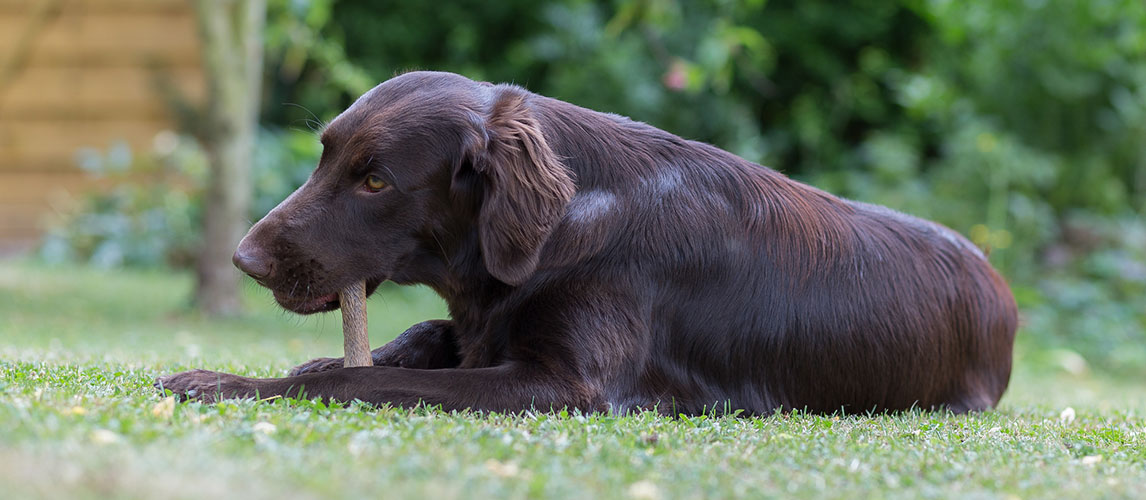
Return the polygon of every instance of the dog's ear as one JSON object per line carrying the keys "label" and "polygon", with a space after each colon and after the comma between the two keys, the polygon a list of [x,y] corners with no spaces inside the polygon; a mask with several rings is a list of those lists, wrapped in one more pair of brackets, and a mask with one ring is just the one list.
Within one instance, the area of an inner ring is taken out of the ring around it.
{"label": "dog's ear", "polygon": [[564,215],[566,205],[574,194],[575,186],[568,172],[546,142],[537,119],[529,108],[528,93],[514,85],[494,87],[491,107],[480,123],[479,143],[472,153],[473,167],[484,179],[484,195],[478,217],[480,243],[485,265],[493,276],[509,285],[519,285],[528,279],[536,268],[540,252],[549,235]]}

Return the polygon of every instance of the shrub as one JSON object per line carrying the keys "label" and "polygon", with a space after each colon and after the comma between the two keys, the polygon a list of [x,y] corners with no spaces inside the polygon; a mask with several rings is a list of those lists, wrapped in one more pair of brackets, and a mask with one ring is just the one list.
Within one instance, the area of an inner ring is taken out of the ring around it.
{"label": "shrub", "polygon": [[[163,133],[156,142],[161,146],[155,150],[136,155],[123,143],[113,145],[105,152],[88,149],[78,154],[79,165],[96,181],[112,187],[85,195],[72,210],[58,215],[49,227],[40,250],[41,257],[50,262],[67,261],[84,262],[100,267],[137,266],[161,266],[188,267],[193,264],[201,236],[202,188],[207,169],[204,156],[193,140]],[[259,136],[252,175],[255,192],[251,209],[251,220],[258,220],[304,182],[317,162],[321,147],[313,133],[295,130],[281,131],[263,130]]]}

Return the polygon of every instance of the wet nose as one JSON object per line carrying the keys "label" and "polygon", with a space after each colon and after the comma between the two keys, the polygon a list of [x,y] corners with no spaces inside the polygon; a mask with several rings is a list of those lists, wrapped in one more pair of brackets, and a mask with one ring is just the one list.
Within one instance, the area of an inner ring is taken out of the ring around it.
{"label": "wet nose", "polygon": [[245,273],[256,279],[262,279],[268,277],[271,273],[273,265],[269,254],[256,246],[250,243],[248,239],[244,239],[235,252],[232,259],[235,266]]}

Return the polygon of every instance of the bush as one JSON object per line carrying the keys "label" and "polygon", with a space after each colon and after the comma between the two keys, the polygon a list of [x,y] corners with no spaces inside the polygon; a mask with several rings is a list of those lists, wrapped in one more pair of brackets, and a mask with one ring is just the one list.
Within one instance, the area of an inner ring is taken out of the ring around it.
{"label": "bush", "polygon": [[[207,169],[203,153],[193,140],[166,133],[159,135],[157,150],[135,155],[125,144],[115,144],[106,151],[84,150],[78,155],[79,165],[97,182],[110,185],[111,189],[86,195],[73,210],[60,215],[50,225],[40,250],[41,257],[50,262],[68,261],[89,263],[98,267],[143,266],[192,267],[201,240],[202,190]],[[317,163],[322,148],[313,133],[300,131],[263,131],[259,134],[252,177],[255,190],[250,220],[258,220],[303,183]]]}
{"label": "bush", "polygon": [[201,202],[193,187],[193,173],[198,172],[200,177],[206,168],[201,155],[180,145],[183,141],[166,132],[158,142],[164,145],[164,154],[135,155],[124,143],[113,144],[106,152],[91,149],[81,150],[77,155],[78,163],[95,183],[112,186],[107,190],[85,195],[71,211],[57,215],[57,219],[50,223],[40,251],[41,256],[49,262],[79,261],[106,268],[127,265],[155,266],[167,264],[187,265],[193,257],[198,235],[198,221],[201,215]]}

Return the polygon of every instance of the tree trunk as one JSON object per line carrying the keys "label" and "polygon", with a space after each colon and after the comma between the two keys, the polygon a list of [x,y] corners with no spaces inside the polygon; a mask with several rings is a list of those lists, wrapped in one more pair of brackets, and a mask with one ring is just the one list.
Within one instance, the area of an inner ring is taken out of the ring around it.
{"label": "tree trunk", "polygon": [[263,49],[262,37],[266,7],[265,0],[196,0],[195,5],[202,44],[202,59],[207,82],[207,100],[200,137],[210,163],[207,191],[204,201],[203,242],[197,267],[196,305],[204,312],[213,315],[235,314],[241,311],[239,296],[240,275],[231,262],[232,253],[248,227],[248,214],[252,193],[250,173],[256,134],[262,77]]}

